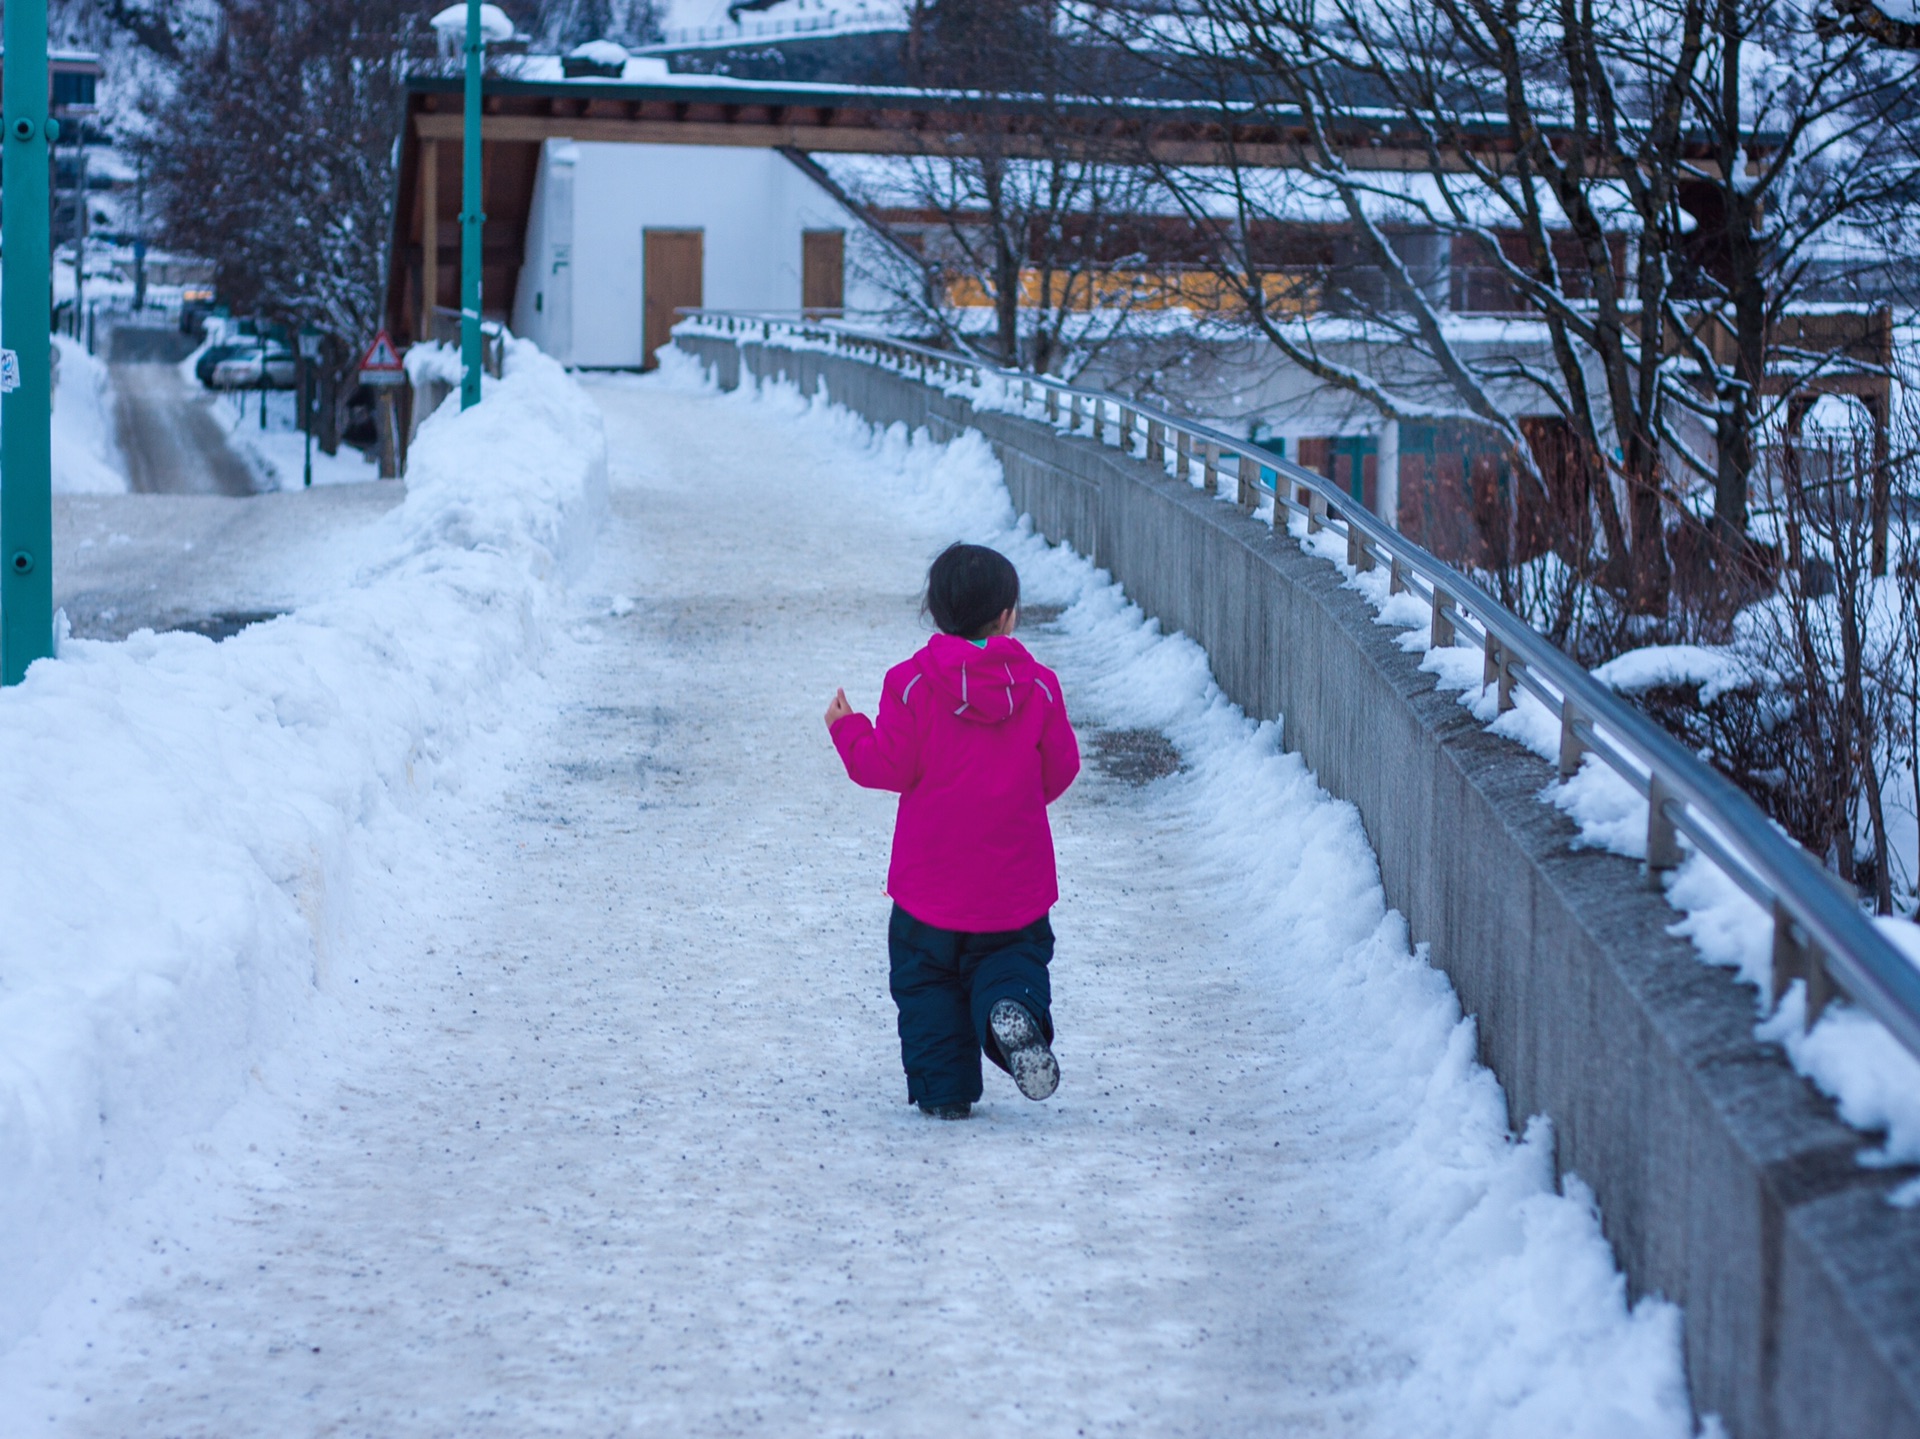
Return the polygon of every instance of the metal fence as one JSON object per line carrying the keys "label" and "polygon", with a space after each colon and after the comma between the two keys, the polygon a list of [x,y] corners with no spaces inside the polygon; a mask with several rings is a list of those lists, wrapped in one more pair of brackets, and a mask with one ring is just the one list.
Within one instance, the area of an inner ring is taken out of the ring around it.
{"label": "metal fence", "polygon": [[997,387],[999,404],[1141,459],[1172,478],[1216,490],[1221,476],[1233,479],[1238,504],[1251,512],[1270,495],[1276,528],[1287,515],[1303,516],[1309,533],[1325,529],[1345,538],[1347,562],[1358,571],[1388,566],[1391,592],[1410,592],[1430,606],[1435,646],[1467,640],[1483,649],[1483,683],[1495,686],[1501,711],[1511,709],[1520,690],[1533,695],[1560,722],[1558,773],[1571,778],[1589,753],[1630,783],[1648,802],[1646,865],[1654,880],[1683,861],[1682,835],[1773,917],[1772,990],[1776,1003],[1796,978],[1806,982],[1806,1022],[1811,1025],[1831,998],[1842,993],[1881,1023],[1911,1052],[1920,1057],[1920,971],[1878,931],[1847,886],[1780,831],[1748,797],[1465,576],[1354,503],[1329,479],[1216,429],[1142,403],[839,324],[773,314],[692,310],[683,323],[689,333],[830,352],[966,395]]}

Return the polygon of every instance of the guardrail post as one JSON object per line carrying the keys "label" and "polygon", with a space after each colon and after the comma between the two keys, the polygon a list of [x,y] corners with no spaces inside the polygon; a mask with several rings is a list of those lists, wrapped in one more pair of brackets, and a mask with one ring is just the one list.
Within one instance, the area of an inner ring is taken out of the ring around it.
{"label": "guardrail post", "polygon": [[1453,601],[1446,591],[1436,584],[1432,590],[1431,647],[1450,647],[1455,639],[1455,628],[1451,614]]}
{"label": "guardrail post", "polygon": [[1804,1022],[1806,1028],[1811,1028],[1838,991],[1827,971],[1820,951],[1795,921],[1782,902],[1776,898],[1773,907],[1773,929],[1771,987],[1773,1001],[1777,1006],[1796,978],[1804,981],[1806,998]]}
{"label": "guardrail post", "polygon": [[1316,489],[1308,492],[1307,514],[1307,529],[1309,534],[1317,533],[1324,525],[1327,513],[1327,500]]}
{"label": "guardrail post", "polygon": [[1677,867],[1683,859],[1676,826],[1666,811],[1666,806],[1676,798],[1657,774],[1649,776],[1649,811],[1647,837],[1647,871],[1650,878],[1657,887],[1659,873]]}
{"label": "guardrail post", "polygon": [[1149,420],[1146,427],[1146,458],[1149,463],[1157,464],[1164,470],[1165,459],[1164,426],[1161,422]]}
{"label": "guardrail post", "polygon": [[1259,491],[1258,478],[1259,463],[1251,457],[1243,454],[1238,457],[1236,493],[1236,503],[1243,509],[1250,511],[1257,508]]}
{"label": "guardrail post", "polygon": [[1390,557],[1389,594],[1393,595],[1405,592],[1407,588],[1400,559],[1396,554]]}
{"label": "guardrail post", "polygon": [[1117,446],[1130,456],[1134,453],[1134,439],[1137,426],[1137,416],[1132,409],[1123,406],[1118,409],[1119,432],[1116,442]]}
{"label": "guardrail post", "polygon": [[1082,416],[1082,406],[1081,397],[1077,391],[1070,395],[1070,433],[1078,435]]}
{"label": "guardrail post", "polygon": [[1175,478],[1190,483],[1192,438],[1187,431],[1176,431],[1175,441],[1176,447]]}
{"label": "guardrail post", "polygon": [[1059,419],[1059,395],[1057,390],[1051,386],[1046,386],[1044,390],[1044,411],[1047,421],[1051,424],[1057,424]]}
{"label": "guardrail post", "polygon": [[1374,559],[1366,543],[1364,536],[1349,518],[1347,522],[1347,561],[1350,567],[1359,572],[1370,572],[1374,567]]}
{"label": "guardrail post", "polygon": [[1562,781],[1569,779],[1580,770],[1586,748],[1576,731],[1581,717],[1570,701],[1563,697],[1561,705],[1561,727],[1557,769],[1559,777]]}
{"label": "guardrail post", "polygon": [[1209,495],[1217,494],[1219,449],[1217,444],[1209,442],[1204,447],[1203,480],[1205,490]]}
{"label": "guardrail post", "polygon": [[1498,712],[1505,713],[1513,708],[1512,690],[1513,684],[1509,654],[1490,630],[1484,637],[1483,685],[1498,684]]}
{"label": "guardrail post", "polygon": [[1093,437],[1098,444],[1105,444],[1106,424],[1106,404],[1103,397],[1096,396],[1092,397],[1092,423]]}
{"label": "guardrail post", "polygon": [[1023,412],[1030,407],[1032,400],[1032,380],[1023,379],[1021,392],[1022,406]]}

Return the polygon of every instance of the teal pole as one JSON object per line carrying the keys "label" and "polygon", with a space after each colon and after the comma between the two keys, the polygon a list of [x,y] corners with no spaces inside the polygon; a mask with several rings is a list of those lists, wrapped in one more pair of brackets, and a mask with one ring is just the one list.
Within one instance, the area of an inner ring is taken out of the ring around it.
{"label": "teal pole", "polygon": [[479,403],[482,387],[481,287],[482,234],[481,97],[481,77],[484,45],[481,28],[481,0],[467,0],[463,137],[463,163],[461,267],[461,345],[462,367],[461,407],[463,411]]}
{"label": "teal pole", "polygon": [[0,346],[17,355],[19,386],[0,397],[0,684],[19,684],[31,662],[53,654],[52,559],[50,477],[51,368],[49,146],[57,131],[49,113],[46,0],[7,0],[4,21],[4,189],[0,213]]}

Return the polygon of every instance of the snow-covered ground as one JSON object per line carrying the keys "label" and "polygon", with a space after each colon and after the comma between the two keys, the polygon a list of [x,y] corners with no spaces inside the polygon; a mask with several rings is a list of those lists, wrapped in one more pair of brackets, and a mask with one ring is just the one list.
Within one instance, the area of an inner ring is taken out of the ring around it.
{"label": "snow-covered ground", "polygon": [[[293,391],[239,391],[219,394],[212,407],[225,433],[229,444],[242,455],[255,474],[262,490],[291,490],[304,488],[308,449],[305,435],[299,430],[298,393]],[[344,444],[330,457],[315,443],[311,449],[312,483],[316,486],[375,481],[379,478],[378,463],[359,450]],[[266,424],[260,424],[263,406]]]}
{"label": "snow-covered ground", "polygon": [[115,436],[108,368],[71,337],[55,335],[52,339],[60,358],[51,423],[51,487],[56,494],[124,493],[129,487],[126,465]]}
{"label": "snow-covered ground", "polygon": [[[194,744],[195,725],[156,699],[307,633],[313,680],[206,695],[287,748],[227,765],[205,788],[255,796],[265,851],[248,894],[205,893],[196,916],[180,912],[183,875],[244,870],[228,855],[113,847],[91,862],[84,892],[111,910],[116,867],[147,878],[169,922],[125,927],[61,908],[67,947],[115,954],[163,939],[185,949],[264,894],[284,972],[264,1026],[231,998],[212,1022],[150,997],[148,1041],[103,1026],[100,1053],[189,1033],[220,1075],[191,1117],[173,1121],[158,1180],[101,1208],[106,1235],[0,1360],[0,1410],[22,1434],[936,1433],[1653,1436],[1690,1433],[1675,1310],[1654,1300],[1630,1310],[1584,1191],[1555,1192],[1544,1124],[1516,1138],[1454,997],[1386,908],[1358,817],[1217,694],[1195,646],[1160,636],[1090,567],[1016,529],[986,446],[883,435],[786,392],[720,397],[669,375],[595,385],[610,433],[614,507],[591,569],[562,602],[512,564],[492,570],[450,487],[406,562],[360,603],[346,596],[221,646],[90,648],[78,658],[175,726],[147,738],[153,755]],[[1064,884],[1055,979],[1064,1085],[1052,1103],[1027,1104],[997,1074],[974,1121],[929,1123],[905,1105],[885,981],[887,798],[847,784],[818,719],[837,683],[869,707],[881,672],[923,639],[913,599],[928,557],[955,536],[1000,543],[1022,567],[1036,652],[1060,670],[1088,755],[1169,738],[1185,769],[1138,786],[1092,766],[1056,812]],[[325,735],[359,728],[311,681],[371,676],[402,672],[368,702],[408,765],[336,754],[355,784],[310,794]],[[0,719],[47,715],[69,682],[36,676],[0,704]],[[433,693],[405,682],[467,623],[484,656],[447,657]],[[86,994],[85,972],[45,999],[49,1016]],[[134,1095],[102,1101],[119,1144]],[[493,401],[442,431],[479,436]],[[460,453],[483,474],[501,466],[470,442]]]}

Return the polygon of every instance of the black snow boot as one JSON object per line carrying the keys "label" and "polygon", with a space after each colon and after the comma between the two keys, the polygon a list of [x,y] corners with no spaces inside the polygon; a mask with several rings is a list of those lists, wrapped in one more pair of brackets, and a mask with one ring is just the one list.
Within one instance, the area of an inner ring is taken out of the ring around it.
{"label": "black snow boot", "polygon": [[970,1118],[971,1102],[963,1101],[941,1104],[919,1101],[918,1106],[924,1115],[931,1118],[950,1121]]}
{"label": "black snow boot", "polygon": [[1058,1065],[1039,1026],[1028,1011],[1013,999],[1003,999],[995,1004],[989,1016],[989,1026],[1013,1079],[1023,1095],[1032,1100],[1045,1100],[1056,1091],[1060,1078]]}

